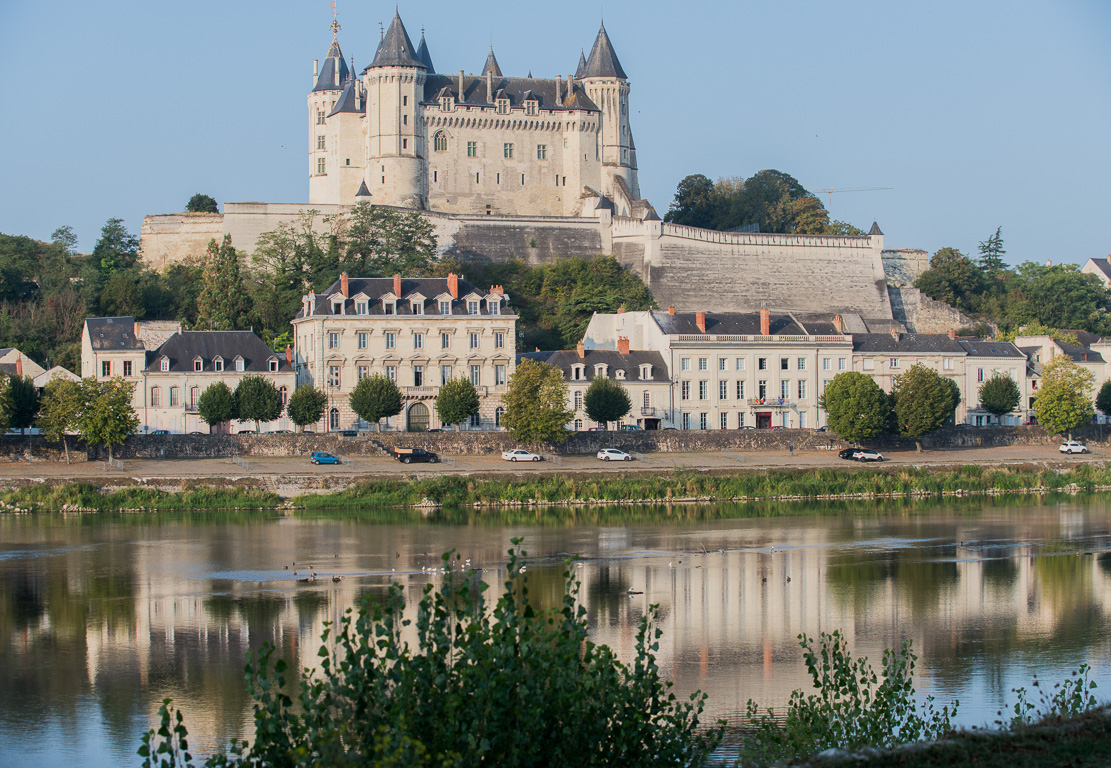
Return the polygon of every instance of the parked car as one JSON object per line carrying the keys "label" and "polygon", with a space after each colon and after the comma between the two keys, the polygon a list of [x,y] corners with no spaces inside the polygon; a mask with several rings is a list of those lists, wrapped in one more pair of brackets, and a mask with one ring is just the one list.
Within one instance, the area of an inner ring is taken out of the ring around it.
{"label": "parked car", "polygon": [[407,464],[416,462],[439,463],[439,455],[433,452],[418,448],[397,447],[391,451],[397,461]]}
{"label": "parked car", "polygon": [[606,431],[606,427],[590,427],[587,431],[595,432],[596,431]]}
{"label": "parked car", "polygon": [[149,434],[156,435],[168,435],[169,431],[165,429],[156,429]]}
{"label": "parked car", "polygon": [[1085,445],[1074,440],[1069,440],[1059,446],[1059,451],[1062,453],[1073,454],[1089,452]]}
{"label": "parked car", "polygon": [[854,448],[848,448],[841,450],[838,454],[839,458],[849,460],[856,460],[856,455],[860,449]]}
{"label": "parked car", "polygon": [[354,437],[359,435],[357,430],[348,429],[346,430],[341,430],[340,434],[345,437]]}
{"label": "parked car", "polygon": [[604,461],[618,460],[623,461],[629,461],[633,460],[633,456],[621,450],[613,448],[605,448],[598,451],[597,458]]}
{"label": "parked car", "polygon": [[524,461],[530,461],[537,462],[541,460],[540,456],[522,449],[512,449],[502,453],[502,459],[513,462]]}
{"label": "parked car", "polygon": [[827,431],[827,427],[825,426],[820,426],[815,429],[816,434],[817,433],[823,433]]}
{"label": "parked car", "polygon": [[628,424],[624,425],[621,425],[617,428],[621,431],[641,431],[642,427],[639,425],[633,424]]}
{"label": "parked car", "polygon": [[882,454],[874,450],[868,449],[858,449],[853,456],[854,460],[865,462],[880,461],[884,461],[884,458]]}
{"label": "parked car", "polygon": [[328,452],[313,452],[310,456],[310,462],[313,464],[337,464],[341,463],[338,457]]}

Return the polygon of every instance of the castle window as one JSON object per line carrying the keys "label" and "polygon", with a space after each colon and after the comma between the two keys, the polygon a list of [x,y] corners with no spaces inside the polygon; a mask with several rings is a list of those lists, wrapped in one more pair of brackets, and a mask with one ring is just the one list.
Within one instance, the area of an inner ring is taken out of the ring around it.
{"label": "castle window", "polygon": [[467,157],[473,158],[478,156],[477,147],[477,141],[467,141]]}
{"label": "castle window", "polygon": [[325,122],[325,112],[322,110],[317,110],[317,116],[316,123],[319,125],[323,125]]}
{"label": "castle window", "polygon": [[546,160],[546,154],[547,148],[545,144],[537,145],[537,159],[542,160]]}
{"label": "castle window", "polygon": [[452,110],[452,97],[443,97],[440,101],[440,106],[441,110],[446,112]]}
{"label": "castle window", "polygon": [[317,136],[317,150],[326,150],[326,138],[323,134]]}
{"label": "castle window", "polygon": [[513,159],[513,151],[514,145],[511,143],[505,143],[503,148],[504,150],[504,157],[507,159]]}
{"label": "castle window", "polygon": [[407,139],[402,139],[402,149],[407,149]]}
{"label": "castle window", "polygon": [[407,95],[405,96],[403,96],[403,106],[407,106]]}
{"label": "castle window", "polygon": [[317,175],[326,175],[326,159],[322,157],[317,159]]}
{"label": "castle window", "polygon": [[529,115],[537,115],[537,102],[532,100],[526,102],[525,106],[526,114]]}
{"label": "castle window", "polygon": [[435,151],[447,151],[448,147],[447,135],[442,131],[436,133],[434,140],[434,147]]}
{"label": "castle window", "polygon": [[407,115],[403,115],[403,125],[407,125]]}
{"label": "castle window", "polygon": [[508,114],[509,110],[509,104],[508,100],[504,99],[498,99],[497,102],[497,114]]}

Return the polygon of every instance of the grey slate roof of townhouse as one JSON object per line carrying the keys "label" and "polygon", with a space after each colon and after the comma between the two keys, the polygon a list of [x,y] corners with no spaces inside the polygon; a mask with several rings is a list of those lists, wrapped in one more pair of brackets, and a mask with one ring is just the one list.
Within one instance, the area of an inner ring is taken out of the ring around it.
{"label": "grey slate roof of townhouse", "polygon": [[0,374],[11,376],[15,376],[17,373],[17,363],[0,363]]}
{"label": "grey slate roof of townhouse", "polygon": [[[328,90],[339,90],[343,87],[350,74],[348,67],[339,46],[338,41],[333,40],[327,55],[319,72],[317,81],[312,91],[316,92]],[[339,75],[338,80],[336,77],[335,66],[338,59]]]}
{"label": "grey slate roof of townhouse", "polygon": [[[518,78],[493,76],[493,94],[503,91],[512,106],[523,106],[527,95],[538,102],[539,108],[547,110],[586,110],[599,111],[579,82],[574,82],[571,99],[566,97],[566,83],[563,87],[564,99],[557,98],[557,81],[553,79]],[[452,95],[459,104],[493,106],[487,98],[486,78],[472,75],[463,76],[463,99],[459,95],[459,76],[430,75],[425,80],[424,104],[436,104],[443,92]]]}
{"label": "grey slate roof of townhouse", "polygon": [[425,69],[426,65],[421,61],[414,48],[397,11],[383,38],[380,42],[373,60],[367,69],[390,66],[411,67]]}
{"label": "grey slate roof of townhouse", "polygon": [[[439,315],[436,297],[450,292],[447,278],[402,278],[401,300],[395,305],[395,315],[414,316],[408,297],[418,293],[424,297],[424,307],[435,311],[425,311],[429,315]],[[344,303],[344,316],[356,315],[355,295],[363,294],[368,297],[367,316],[385,316],[384,305],[379,298],[394,291],[394,278],[352,278],[348,282],[348,297]],[[468,315],[465,296],[474,293],[484,297],[490,291],[479,289],[461,278],[458,281],[458,299],[452,300],[452,315]],[[324,291],[315,295],[314,315],[333,315],[331,296],[341,291],[341,283],[338,279]],[[503,307],[501,314],[512,316],[514,311]],[[485,306],[480,306],[480,313],[485,315],[489,312]],[[295,317],[302,318],[304,314],[303,308]],[[503,296],[505,304],[509,304],[509,296]]]}
{"label": "grey slate roof of townhouse", "polygon": [[628,353],[622,353],[615,350],[584,350],[584,357],[580,358],[576,349],[520,353],[516,356],[518,363],[523,359],[535,360],[553,365],[561,369],[566,380],[571,380],[571,368],[575,365],[585,365],[583,381],[591,381],[594,377],[594,366],[601,364],[608,366],[609,378],[617,378],[617,370],[623,370],[625,381],[639,381],[640,365],[648,364],[652,366],[652,377],[645,381],[668,382],[667,367],[660,352],[632,350]]}
{"label": "grey slate roof of townhouse", "polygon": [[86,323],[92,348],[97,351],[120,350],[143,350],[145,345],[135,336],[134,329],[135,322],[133,316],[97,318],[87,318]]}
{"label": "grey slate roof of townhouse", "polygon": [[957,339],[958,344],[963,348],[969,357],[990,357],[997,358],[1002,357],[1007,358],[1026,359],[1026,354],[1011,342],[987,341],[976,339]]}
{"label": "grey slate roof of townhouse", "polygon": [[938,353],[964,354],[965,350],[957,341],[946,334],[900,334],[898,339],[891,333],[852,334],[854,353],[917,353],[921,354]]}
{"label": "grey slate roof of townhouse", "polygon": [[15,348],[0,348],[0,358],[1,358],[11,352]]}
{"label": "grey slate roof of townhouse", "polygon": [[614,77],[622,79],[627,79],[626,75],[620,64],[603,24],[600,28],[590,55],[587,59],[583,73],[583,78],[598,77]]}
{"label": "grey slate roof of townhouse", "polygon": [[[760,313],[705,313],[705,331],[700,330],[697,325],[696,314],[683,312],[672,315],[666,311],[652,310],[651,315],[657,324],[665,334],[702,335],[746,335],[757,336],[761,334]],[[770,317],[770,335],[840,335],[831,321],[819,320],[806,321],[791,315],[771,312]]]}
{"label": "grey slate roof of townhouse", "polygon": [[[1104,362],[1102,355],[1086,346],[1076,345],[1066,342],[1056,341],[1057,344],[1065,354],[1069,355],[1072,360],[1076,362]],[[1086,335],[1093,336],[1091,333]]]}
{"label": "grey slate roof of townhouse", "polygon": [[173,336],[155,350],[148,352],[147,367],[155,372],[161,372],[156,363],[164,356],[170,359],[170,373],[194,372],[193,362],[198,357],[202,359],[205,372],[214,372],[213,361],[216,357],[222,358],[225,364],[225,371],[233,371],[235,357],[244,358],[244,373],[269,373],[268,361],[272,358],[278,359],[278,372],[287,372],[292,370],[284,355],[270,350],[262,340],[251,331],[184,331]]}
{"label": "grey slate roof of townhouse", "polygon": [[1072,334],[1076,337],[1080,346],[1089,347],[1093,344],[1098,343],[1101,339],[1100,335],[1081,330],[1069,329],[1065,329],[1065,332]]}

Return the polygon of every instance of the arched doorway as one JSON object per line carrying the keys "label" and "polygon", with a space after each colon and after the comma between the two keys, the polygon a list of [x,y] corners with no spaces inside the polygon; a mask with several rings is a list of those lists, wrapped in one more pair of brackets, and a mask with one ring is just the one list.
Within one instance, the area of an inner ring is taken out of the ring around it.
{"label": "arched doorway", "polygon": [[407,431],[412,432],[426,432],[429,427],[429,412],[427,407],[422,403],[416,403],[409,409],[408,416],[408,424]]}

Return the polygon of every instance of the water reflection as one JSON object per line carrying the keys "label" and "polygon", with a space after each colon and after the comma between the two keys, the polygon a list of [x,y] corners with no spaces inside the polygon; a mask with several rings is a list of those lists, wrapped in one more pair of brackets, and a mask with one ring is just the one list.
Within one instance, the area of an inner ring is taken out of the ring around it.
{"label": "water reflection", "polygon": [[[736,520],[737,507],[672,506],[655,509],[567,509],[556,523],[537,525],[535,509],[485,513],[448,511],[435,521],[402,511],[318,513],[298,518],[216,515],[1,518],[0,527],[0,764],[83,765],[135,764],[138,740],[162,697],[172,697],[186,712],[193,746],[203,752],[250,733],[251,707],[244,688],[244,656],[269,640],[297,678],[300,669],[317,667],[320,630],[361,597],[379,601],[395,579],[414,604],[425,586],[442,578],[440,553],[454,548],[458,561],[484,571],[491,599],[500,595],[506,552],[513,537],[526,537],[529,599],[540,608],[560,605],[565,558],[574,555],[594,638],[630,658],[638,621],[657,603],[662,637],[658,659],[682,696],[699,687],[710,695],[707,716],[737,721],[748,698],[781,708],[791,689],[807,685],[796,636],[842,628],[855,652],[879,660],[881,651],[911,637],[921,658],[919,687],[943,700],[960,697],[963,723],[987,723],[1012,687],[1027,684],[1033,672],[1049,683],[1083,662],[1091,664],[1104,692],[1111,691],[1111,645],[1106,604],[1111,591],[1111,505],[1099,499],[1031,503],[1002,498],[998,503],[962,500],[951,506],[886,502],[801,509],[782,505],[743,509],[761,516]],[[318,581],[301,582],[311,566]]]}

